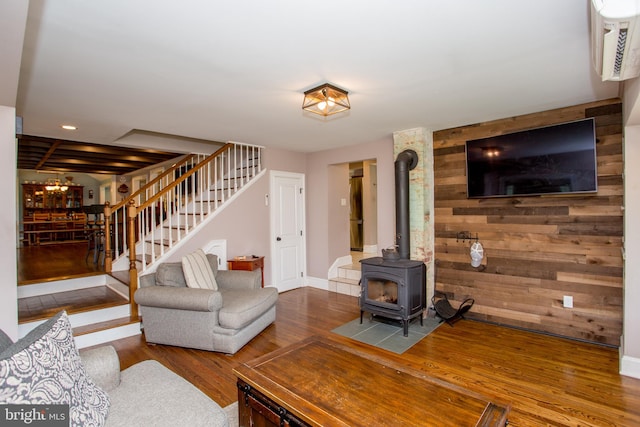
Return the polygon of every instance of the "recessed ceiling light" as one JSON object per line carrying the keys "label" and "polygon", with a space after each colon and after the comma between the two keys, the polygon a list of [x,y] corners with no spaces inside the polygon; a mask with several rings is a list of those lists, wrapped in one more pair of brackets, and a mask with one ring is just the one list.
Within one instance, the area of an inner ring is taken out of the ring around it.
{"label": "recessed ceiling light", "polygon": [[61,125],[62,128],[66,130],[77,130],[77,127],[72,125]]}

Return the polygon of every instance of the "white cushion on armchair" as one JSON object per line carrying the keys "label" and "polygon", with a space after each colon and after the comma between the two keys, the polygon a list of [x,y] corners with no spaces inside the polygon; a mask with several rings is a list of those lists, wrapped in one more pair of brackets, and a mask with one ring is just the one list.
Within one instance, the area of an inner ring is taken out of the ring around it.
{"label": "white cushion on armchair", "polygon": [[205,254],[201,249],[197,249],[197,250],[184,256],[181,261],[186,283],[189,288],[194,288],[209,289],[217,291],[218,287],[214,273]]}

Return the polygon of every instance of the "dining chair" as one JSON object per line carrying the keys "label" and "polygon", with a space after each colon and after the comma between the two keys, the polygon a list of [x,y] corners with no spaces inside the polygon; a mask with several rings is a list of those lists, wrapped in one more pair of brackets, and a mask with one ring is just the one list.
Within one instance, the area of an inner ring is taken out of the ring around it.
{"label": "dining chair", "polygon": [[51,213],[51,220],[52,230],[54,230],[52,238],[56,240],[67,240],[69,236],[68,217],[66,213]]}
{"label": "dining chair", "polygon": [[51,230],[50,218],[50,214],[48,213],[35,212],[33,215],[33,220],[34,222],[33,229],[36,233],[35,234],[35,241],[37,245],[43,240],[51,240],[51,233],[45,232]]}
{"label": "dining chair", "polygon": [[74,213],[72,219],[72,223],[71,227],[72,231],[72,240],[83,240],[87,239],[87,217],[86,213]]}

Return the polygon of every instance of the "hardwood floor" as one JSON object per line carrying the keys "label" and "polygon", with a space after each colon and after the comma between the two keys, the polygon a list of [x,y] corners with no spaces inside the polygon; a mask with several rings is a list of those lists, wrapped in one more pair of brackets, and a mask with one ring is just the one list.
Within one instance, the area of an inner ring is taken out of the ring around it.
{"label": "hardwood floor", "polygon": [[93,263],[93,252],[87,257],[88,244],[84,242],[78,243],[51,244],[35,246],[26,246],[17,249],[17,273],[18,285],[28,284],[56,280],[61,280],[75,277],[100,274],[104,274],[104,266],[100,263]]}
{"label": "hardwood floor", "polygon": [[[618,349],[547,336],[463,319],[452,327],[444,324],[401,356],[380,352],[430,376],[468,389],[511,405],[510,426],[640,426],[640,380],[618,375]],[[147,345],[142,335],[112,342],[120,356],[123,369],[141,360],[156,359],[193,383],[222,406],[232,403],[237,397],[233,367],[316,334],[330,334],[332,329],[359,316],[357,298],[311,288],[303,288],[280,294],[276,321],[246,346],[233,356],[211,352],[160,345]],[[86,245],[81,243],[24,248],[18,250],[18,278],[20,284],[102,273],[100,264],[94,265],[91,258],[85,263]],[[425,425],[439,425],[432,420],[425,420]],[[42,308],[48,307],[49,302],[41,301]],[[425,395],[425,405],[431,397]]]}
{"label": "hardwood floor", "polygon": [[[101,262],[93,263],[93,251],[87,256],[87,242],[74,243],[52,244],[36,246],[26,246],[17,250],[17,266],[18,286],[82,277],[104,274],[104,267]],[[51,294],[22,298],[18,299],[18,315],[19,323],[23,323],[48,318],[64,308],[69,314],[126,304],[129,300],[105,286],[95,287]]]}
{"label": "hardwood floor", "polygon": [[[511,406],[510,426],[640,426],[640,380],[618,375],[618,349],[542,335],[468,320],[461,320],[452,327],[445,324],[400,356],[380,350],[381,355],[393,358],[427,375],[465,388]],[[316,334],[330,334],[332,329],[359,316],[357,298],[311,288],[302,288],[280,294],[277,310],[277,320],[236,354],[232,356],[211,352],[160,345],[147,345],[142,335],[112,342],[120,356],[123,369],[144,359],[156,359],[194,384],[223,407],[238,399],[233,368],[267,353]],[[443,425],[436,420],[425,420],[425,425]],[[425,405],[438,396],[424,396]],[[339,339],[348,339],[331,334]]]}

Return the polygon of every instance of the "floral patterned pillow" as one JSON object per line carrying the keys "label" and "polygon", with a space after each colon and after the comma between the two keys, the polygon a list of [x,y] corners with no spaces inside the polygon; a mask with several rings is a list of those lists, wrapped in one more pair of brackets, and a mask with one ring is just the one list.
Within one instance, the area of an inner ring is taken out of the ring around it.
{"label": "floral patterned pillow", "polygon": [[0,404],[70,404],[70,426],[101,426],[105,424],[110,402],[108,395],[93,382],[84,369],[72,333],[70,322],[65,311],[61,311],[57,315],[35,328],[23,338],[0,353]]}

